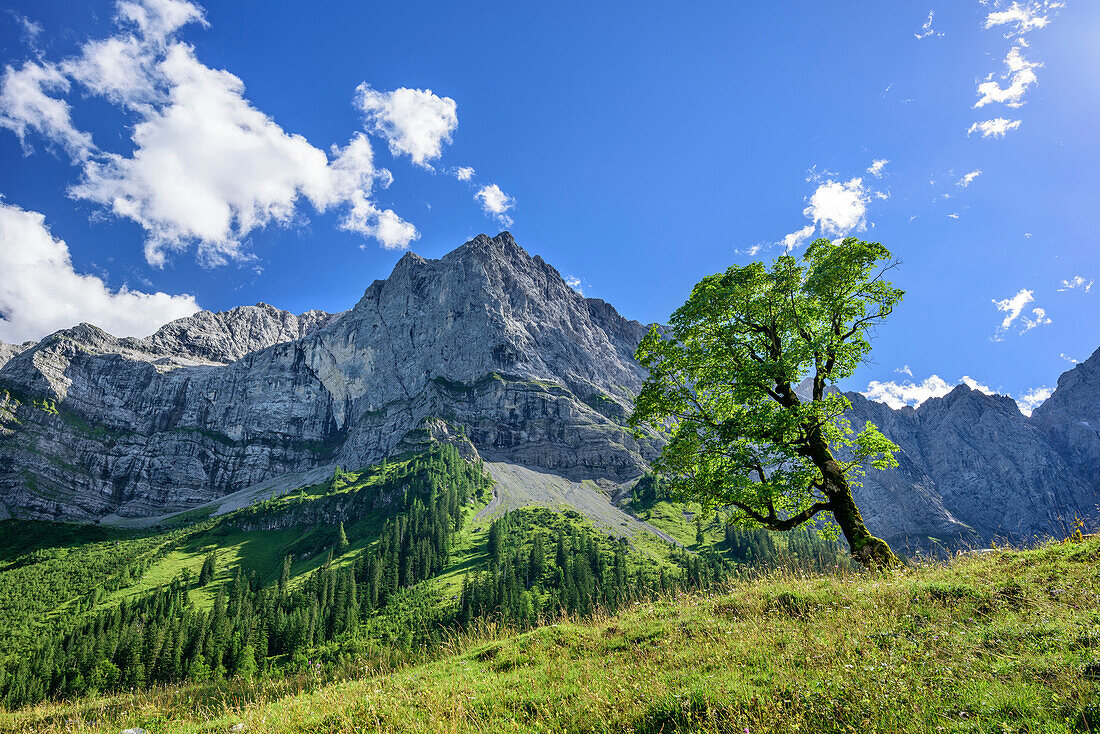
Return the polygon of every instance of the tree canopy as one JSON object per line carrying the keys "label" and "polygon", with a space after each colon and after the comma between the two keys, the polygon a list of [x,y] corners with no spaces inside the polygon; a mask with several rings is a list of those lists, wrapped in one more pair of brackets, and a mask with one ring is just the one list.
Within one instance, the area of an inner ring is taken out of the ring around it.
{"label": "tree canopy", "polygon": [[838,244],[822,238],[811,243],[800,260],[788,254],[777,258],[770,268],[758,261],[706,277],[695,286],[688,301],[673,314],[666,329],[652,328],[637,349],[636,357],[649,372],[630,419],[635,428],[645,424],[665,434],[668,440],[655,467],[680,495],[700,500],[706,506],[728,506],[740,523],[787,531],[831,511],[856,558],[865,564],[879,566],[898,562],[888,545],[868,532],[851,495],[851,485],[868,465],[881,469],[895,465],[896,446],[870,422],[856,434],[845,415],[852,403],[832,385],[851,375],[870,353],[869,330],[888,316],[904,294],[883,277],[896,263],[883,245],[848,237]]}

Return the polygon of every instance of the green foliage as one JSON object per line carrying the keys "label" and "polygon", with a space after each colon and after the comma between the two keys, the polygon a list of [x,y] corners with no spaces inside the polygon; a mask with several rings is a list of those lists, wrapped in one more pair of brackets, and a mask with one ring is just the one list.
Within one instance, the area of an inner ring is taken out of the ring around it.
{"label": "green foliage", "polygon": [[[649,372],[630,419],[632,426],[648,426],[667,435],[667,443],[656,466],[678,496],[697,499],[706,505],[734,507],[739,521],[785,531],[813,519],[820,512],[831,510],[855,547],[866,533],[851,501],[849,484],[868,464],[880,468],[894,465],[895,446],[870,423],[856,434],[843,414],[852,406],[842,393],[828,388],[853,373],[871,351],[867,331],[891,313],[903,294],[883,278],[891,255],[882,245],[848,238],[838,245],[821,238],[809,246],[801,261],[782,255],[770,269],[758,262],[704,278],[670,320],[667,336],[654,327],[640,345],[636,357]],[[810,398],[800,397],[795,391],[807,377]]]}

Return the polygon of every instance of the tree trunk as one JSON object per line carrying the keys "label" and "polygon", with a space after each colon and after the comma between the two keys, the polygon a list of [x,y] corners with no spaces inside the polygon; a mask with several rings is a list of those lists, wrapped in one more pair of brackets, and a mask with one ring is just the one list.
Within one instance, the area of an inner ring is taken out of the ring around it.
{"label": "tree trunk", "polygon": [[827,492],[830,508],[849,545],[851,554],[854,558],[866,567],[879,569],[897,566],[901,563],[890,547],[884,540],[872,535],[866,527],[852,496],[849,483],[838,467],[836,473],[826,471],[830,491]]}

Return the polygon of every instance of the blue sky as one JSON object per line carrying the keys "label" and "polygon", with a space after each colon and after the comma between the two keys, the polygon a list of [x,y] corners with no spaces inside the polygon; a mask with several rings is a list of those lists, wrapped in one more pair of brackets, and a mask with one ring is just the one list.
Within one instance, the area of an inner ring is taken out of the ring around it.
{"label": "blue sky", "polygon": [[666,319],[703,275],[801,246],[807,237],[850,234],[883,242],[904,262],[894,279],[908,294],[876,338],[872,361],[845,385],[900,404],[942,393],[963,379],[1021,399],[1053,387],[1059,374],[1100,346],[1094,279],[1100,272],[1094,212],[1100,189],[1100,150],[1094,141],[1100,105],[1100,5],[1082,0],[926,3],[554,3],[188,3],[183,0],[69,3],[8,0],[0,17],[0,195],[0,340],[20,342],[85,319],[137,336],[198,307],[218,310],[262,300],[293,311],[349,308],[372,280],[386,276],[405,248],[436,258],[478,233],[510,229],[528,251],[541,255],[584,290],[644,323]]}

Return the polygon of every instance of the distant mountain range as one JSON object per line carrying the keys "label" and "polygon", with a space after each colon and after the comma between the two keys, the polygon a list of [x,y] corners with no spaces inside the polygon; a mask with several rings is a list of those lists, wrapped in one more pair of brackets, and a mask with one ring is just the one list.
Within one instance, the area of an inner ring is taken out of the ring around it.
{"label": "distant mountain range", "polygon": [[[426,430],[459,433],[486,461],[513,503],[540,500],[523,482],[599,489],[613,507],[660,450],[656,436],[635,437],[624,424],[644,375],[632,354],[647,327],[624,318],[604,300],[585,298],[567,285],[555,269],[504,234],[478,237],[437,261],[406,253],[388,279],[373,282],[355,307],[338,315],[313,310],[297,316],[265,304],[196,315],[173,322],[146,339],[118,339],[87,323],[21,346],[0,345],[0,516],[77,521],[126,522],[181,511],[257,486],[278,493],[333,467],[359,468],[405,449]],[[856,497],[872,530],[895,543],[914,545],[1066,531],[1074,517],[1096,518],[1100,486],[1100,352],[1062,376],[1055,394],[1028,419],[1008,397],[986,395],[963,386],[918,407],[895,410],[852,393],[854,425],[871,419],[902,448],[897,469],[869,473]],[[570,503],[570,491],[561,490],[553,501]]]}

